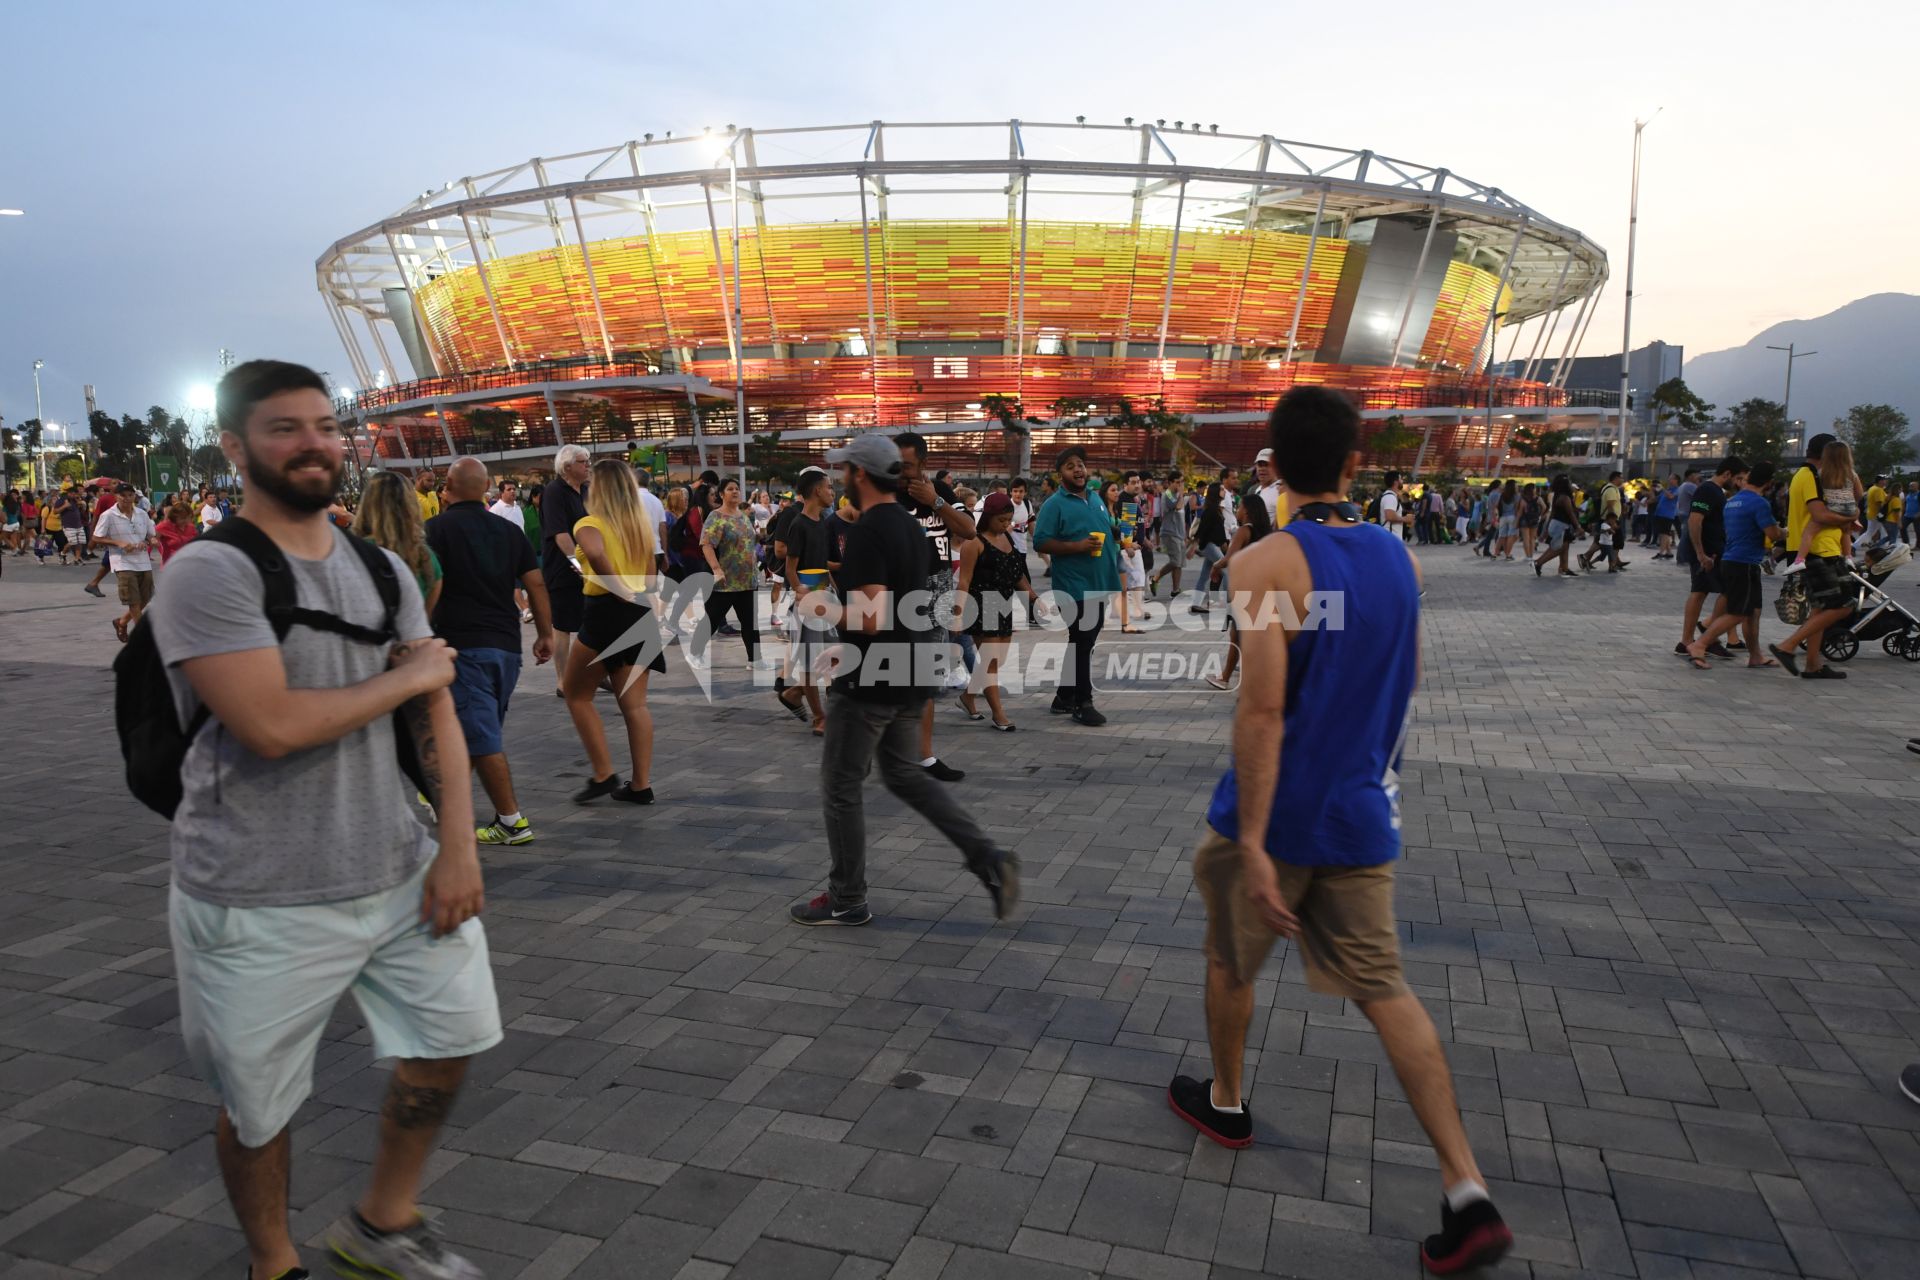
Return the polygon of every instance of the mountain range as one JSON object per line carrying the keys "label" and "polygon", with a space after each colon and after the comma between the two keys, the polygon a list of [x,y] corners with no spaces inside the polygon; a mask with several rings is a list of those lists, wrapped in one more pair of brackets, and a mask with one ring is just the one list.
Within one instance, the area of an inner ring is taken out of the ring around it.
{"label": "mountain range", "polygon": [[1823,316],[1774,324],[1742,346],[1687,358],[1682,375],[1691,390],[1723,411],[1753,396],[1779,401],[1785,389],[1787,353],[1766,348],[1792,344],[1800,351],[1818,351],[1818,356],[1794,362],[1790,414],[1807,423],[1809,432],[1826,430],[1854,404],[1890,403],[1920,424],[1920,295],[1885,293],[1859,298]]}

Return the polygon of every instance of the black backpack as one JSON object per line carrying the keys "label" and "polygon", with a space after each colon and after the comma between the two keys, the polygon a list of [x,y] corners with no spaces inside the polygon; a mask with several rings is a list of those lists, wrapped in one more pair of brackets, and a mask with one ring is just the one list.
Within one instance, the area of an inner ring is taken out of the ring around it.
{"label": "black backpack", "polygon": [[[211,715],[204,703],[184,729],[180,725],[167,672],[149,624],[143,618],[115,660],[115,716],[130,792],[149,808],[171,820],[182,798],[180,772],[191,744]],[[264,611],[277,638],[282,641],[295,624],[333,633],[367,645],[387,645],[397,638],[395,622],[401,599],[399,580],[385,552],[372,543],[350,535],[347,540],[376,584],[385,614],[377,632],[324,612],[298,607],[296,582],[282,552],[266,533],[242,517],[223,520],[199,539],[234,546],[244,552],[260,574],[264,589]],[[393,726],[400,769],[424,795],[427,791],[411,730],[396,709]]]}

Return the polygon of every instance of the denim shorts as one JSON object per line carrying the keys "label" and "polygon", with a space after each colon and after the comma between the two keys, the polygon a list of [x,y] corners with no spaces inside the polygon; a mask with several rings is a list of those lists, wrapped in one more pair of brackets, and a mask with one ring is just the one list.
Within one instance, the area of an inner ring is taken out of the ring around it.
{"label": "denim shorts", "polygon": [[419,919],[422,887],[430,862],[393,889],[349,900],[282,907],[224,907],[192,897],[175,886],[170,893],[169,916],[181,1010],[181,1032],[191,1061],[220,1096],[242,1146],[262,1147],[284,1129],[311,1091],[319,1041],[340,997],[351,991],[371,1033],[375,1058],[442,1059],[470,1057],[500,1042],[502,1031],[483,925],[475,918],[437,939]]}
{"label": "denim shorts", "polygon": [[522,663],[521,654],[493,648],[460,649],[457,655],[455,678],[451,690],[458,719],[463,731],[470,758],[503,752],[502,730],[512,692],[517,682]]}

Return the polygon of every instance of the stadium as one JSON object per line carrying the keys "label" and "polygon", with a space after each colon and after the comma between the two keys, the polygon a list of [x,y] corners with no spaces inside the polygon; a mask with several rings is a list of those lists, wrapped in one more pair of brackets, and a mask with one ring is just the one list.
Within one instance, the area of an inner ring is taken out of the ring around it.
{"label": "stadium", "polygon": [[562,443],[651,449],[675,467],[765,465],[872,427],[925,433],[940,463],[973,474],[1006,474],[1074,439],[1106,466],[1249,461],[1271,401],[1295,384],[1339,386],[1362,403],[1377,466],[1495,468],[1516,429],[1593,428],[1615,398],[1562,386],[1609,271],[1604,250],[1497,189],[1423,163],[1180,121],[867,124],[762,130],[722,126],[523,162],[446,184],[330,246],[317,261],[317,283],[358,385],[339,389],[360,462],[396,467],[443,466],[462,453],[535,462]]}

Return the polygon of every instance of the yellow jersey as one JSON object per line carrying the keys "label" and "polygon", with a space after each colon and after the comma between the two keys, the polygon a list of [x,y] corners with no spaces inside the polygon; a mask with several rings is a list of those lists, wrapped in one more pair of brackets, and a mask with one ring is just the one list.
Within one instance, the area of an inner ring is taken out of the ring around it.
{"label": "yellow jersey", "polygon": [[1879,519],[1886,503],[1886,493],[1882,486],[1875,484],[1869,488],[1862,509],[1863,514],[1866,519]]}
{"label": "yellow jersey", "polygon": [[[619,537],[601,517],[589,515],[576,522],[572,531],[577,543],[579,530],[590,527],[599,532],[605,545],[606,555],[616,577],[631,595],[647,590],[650,564],[643,564],[638,554],[625,546]],[[612,594],[606,586],[601,585],[583,552],[576,550],[576,557],[583,574],[582,594],[592,596]]]}
{"label": "yellow jersey", "polygon": [[423,522],[440,514],[440,503],[436,494],[432,492],[416,492]]}
{"label": "yellow jersey", "polygon": [[[1821,499],[1821,489],[1816,473],[1812,468],[1804,465],[1796,470],[1789,489],[1788,514],[1788,547],[1791,552],[1799,547],[1808,521],[1807,503]],[[1819,529],[1813,536],[1809,552],[1811,556],[1838,557],[1842,552],[1841,527],[1829,525]]]}

